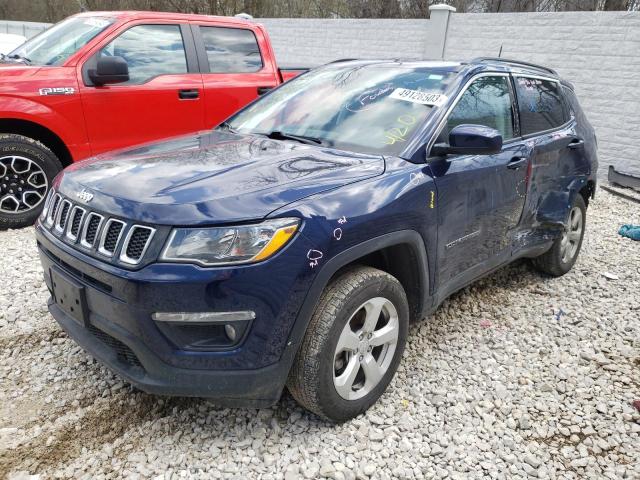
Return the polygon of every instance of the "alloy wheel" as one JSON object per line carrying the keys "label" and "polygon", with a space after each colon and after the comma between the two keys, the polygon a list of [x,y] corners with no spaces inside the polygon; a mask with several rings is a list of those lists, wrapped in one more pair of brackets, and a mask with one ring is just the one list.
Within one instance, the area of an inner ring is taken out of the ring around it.
{"label": "alloy wheel", "polygon": [[333,380],[337,393],[346,400],[354,400],[364,397],[369,393],[379,384],[392,362],[398,341],[399,331],[399,320],[397,310],[391,301],[382,297],[376,297],[368,300],[359,307],[350,318],[343,329],[338,341],[334,355],[334,365]]}
{"label": "alloy wheel", "polygon": [[34,209],[44,200],[48,187],[48,180],[44,171],[36,162],[25,157],[12,155],[0,157],[0,212],[7,213],[20,214]]}
{"label": "alloy wheel", "polygon": [[565,232],[562,238],[560,246],[561,258],[563,263],[567,263],[573,259],[578,249],[582,233],[583,225],[583,216],[582,211],[579,207],[574,206],[571,211],[569,217],[569,221]]}

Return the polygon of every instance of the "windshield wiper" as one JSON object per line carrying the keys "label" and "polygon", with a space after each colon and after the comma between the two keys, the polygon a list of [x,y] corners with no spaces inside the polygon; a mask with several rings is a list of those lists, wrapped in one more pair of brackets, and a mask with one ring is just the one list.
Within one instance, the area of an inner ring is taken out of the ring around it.
{"label": "windshield wiper", "polygon": [[225,121],[220,124],[219,125],[217,128],[223,128],[227,131],[231,133],[238,133],[238,131],[233,128],[229,123]]}
{"label": "windshield wiper", "polygon": [[24,62],[24,63],[28,65],[32,64],[32,61],[28,58],[27,57],[16,54],[11,54],[13,55],[8,55],[7,58],[13,59]]}
{"label": "windshield wiper", "polygon": [[314,137],[306,136],[301,136],[287,133],[280,131],[273,131],[265,135],[269,138],[279,140],[292,140],[297,141],[301,143],[313,145],[323,145],[323,140]]}

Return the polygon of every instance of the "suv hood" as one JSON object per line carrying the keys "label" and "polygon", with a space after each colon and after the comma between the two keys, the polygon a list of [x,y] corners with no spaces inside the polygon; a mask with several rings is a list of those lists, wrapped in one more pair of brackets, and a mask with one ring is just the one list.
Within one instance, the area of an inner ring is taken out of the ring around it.
{"label": "suv hood", "polygon": [[76,203],[86,203],[79,199],[78,193],[85,190],[94,195],[86,207],[141,222],[171,225],[213,224],[260,219],[284,205],[317,193],[380,174],[384,171],[384,159],[380,156],[365,155],[255,136],[209,131],[104,155],[70,166],[56,180],[58,190]]}

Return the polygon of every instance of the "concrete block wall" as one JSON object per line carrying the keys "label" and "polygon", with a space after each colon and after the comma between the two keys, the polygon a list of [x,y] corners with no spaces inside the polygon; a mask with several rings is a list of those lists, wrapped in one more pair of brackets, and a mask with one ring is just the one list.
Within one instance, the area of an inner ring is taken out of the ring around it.
{"label": "concrete block wall", "polygon": [[597,133],[602,171],[610,164],[640,174],[640,12],[568,12],[562,13],[462,14],[451,14],[445,46],[445,59],[466,60],[480,56],[497,56],[502,45],[502,57],[529,61],[552,67],[562,76],[574,84],[578,97]]}
{"label": "concrete block wall", "polygon": [[282,19],[267,18],[255,20],[266,26],[272,41],[278,62],[286,66],[298,65],[305,66],[314,66],[342,58],[392,58],[397,57],[424,58],[427,41],[428,20],[352,19]]}

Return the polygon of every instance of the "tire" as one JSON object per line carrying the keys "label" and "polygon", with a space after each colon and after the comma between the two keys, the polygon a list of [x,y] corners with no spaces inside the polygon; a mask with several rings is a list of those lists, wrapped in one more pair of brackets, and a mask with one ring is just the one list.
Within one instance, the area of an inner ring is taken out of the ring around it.
{"label": "tire", "polygon": [[[289,375],[287,386],[291,394],[302,406],[323,418],[333,422],[344,422],[364,412],[383,394],[396,371],[404,350],[408,331],[409,315],[408,301],[403,288],[397,279],[385,272],[369,267],[357,267],[344,273],[330,283],[322,294],[313,314]],[[353,349],[341,350],[346,343]],[[358,333],[370,332],[359,338]],[[379,315],[374,313],[379,306]],[[389,342],[378,346],[384,340]]]}
{"label": "tire", "polygon": [[[581,194],[577,194],[569,214],[567,221],[567,229],[560,238],[557,238],[550,249],[545,253],[533,259],[532,262],[535,268],[542,272],[552,276],[558,277],[563,275],[570,271],[577,259],[580,251],[583,239],[586,225],[586,205],[584,199]],[[579,223],[579,227],[575,228],[577,223]]]}
{"label": "tire", "polygon": [[33,224],[44,207],[45,198],[54,178],[63,168],[61,162],[51,150],[38,141],[25,136],[14,134],[0,134],[0,230],[25,227]]}

